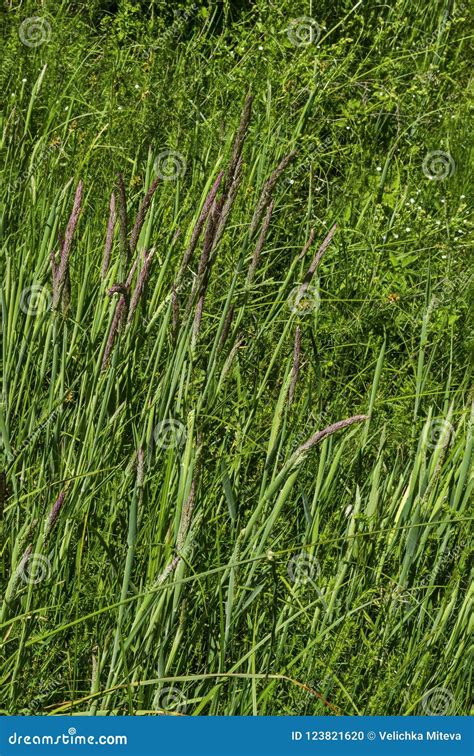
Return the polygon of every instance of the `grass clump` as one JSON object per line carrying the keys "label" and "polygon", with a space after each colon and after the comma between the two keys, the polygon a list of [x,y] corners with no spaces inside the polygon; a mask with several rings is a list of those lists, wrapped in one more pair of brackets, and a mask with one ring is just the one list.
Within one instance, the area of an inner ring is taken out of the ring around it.
{"label": "grass clump", "polygon": [[467,45],[463,7],[436,3],[425,9],[402,0],[383,6],[324,2],[310,19],[305,4],[260,2],[177,4],[174,17],[164,4],[101,3],[43,3],[41,24],[33,4],[8,12],[1,86],[7,97],[2,122],[1,256],[2,264],[2,361],[0,529],[2,555],[0,705],[6,713],[366,714],[467,713],[470,701],[468,639],[472,426],[469,360],[468,192]]}

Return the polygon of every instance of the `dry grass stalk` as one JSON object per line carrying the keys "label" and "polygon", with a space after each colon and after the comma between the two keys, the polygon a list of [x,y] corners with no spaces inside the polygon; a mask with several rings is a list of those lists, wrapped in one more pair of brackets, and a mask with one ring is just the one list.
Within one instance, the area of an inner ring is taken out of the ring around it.
{"label": "dry grass stalk", "polygon": [[136,480],[138,488],[142,488],[144,483],[145,461],[145,456],[144,449],[141,445],[137,451],[137,475]]}
{"label": "dry grass stalk", "polygon": [[[129,314],[130,302],[130,290],[134,275],[138,265],[139,258],[137,257],[131,265],[126,281],[113,284],[107,292],[110,297],[118,293],[119,298],[109,332],[104,352],[102,363],[102,370],[106,369],[116,336],[127,319]],[[148,277],[149,269],[149,263],[154,250],[150,250],[148,264],[146,260],[137,283],[138,294],[134,303],[134,311],[137,305],[139,297]]]}
{"label": "dry grass stalk", "polygon": [[315,236],[315,230],[313,227],[310,231],[309,237],[302,250],[300,254],[298,259],[301,260],[305,257],[307,252],[313,243]]}
{"label": "dry grass stalk", "polygon": [[315,255],[310,265],[301,285],[298,290],[296,300],[296,304],[303,298],[310,284],[316,270],[336,230],[337,226],[338,225],[334,224],[325,238]]}
{"label": "dry grass stalk", "polygon": [[199,294],[198,301],[196,305],[192,336],[192,347],[196,342],[199,333],[205,298],[209,282],[212,265],[211,253],[214,245],[217,225],[221,216],[219,205],[216,200],[208,219],[202,255],[199,262],[197,278],[190,295],[188,303],[189,308],[194,300],[195,293],[199,288]]}
{"label": "dry grass stalk", "polygon": [[172,572],[174,572],[181,560],[181,556],[175,556],[172,560],[158,577],[155,582],[155,585],[161,585]]}
{"label": "dry grass stalk", "polygon": [[227,195],[221,207],[214,236],[212,245],[213,249],[217,249],[223,234],[229,217],[242,179],[242,169],[243,161],[242,157],[239,157],[235,170],[232,182]]}
{"label": "dry grass stalk", "polygon": [[244,342],[244,338],[240,335],[236,342],[232,348],[223,366],[220,379],[220,383],[223,383],[226,377],[232,366],[233,361],[238,351]]}
{"label": "dry grass stalk", "polygon": [[126,317],[128,309],[128,287],[124,284],[114,284],[108,291],[109,296],[113,296],[115,294],[119,294],[119,299],[117,303],[112,322],[110,327],[102,361],[102,370],[106,369],[116,336],[120,329],[120,328]]}
{"label": "dry grass stalk", "polygon": [[196,472],[193,478],[188,496],[182,510],[180,524],[177,537],[176,548],[179,553],[183,550],[190,525],[195,502],[195,497],[198,472]]}
{"label": "dry grass stalk", "polygon": [[312,261],[303,281],[303,284],[307,283],[309,284],[323,256],[333,237],[337,227],[337,224],[334,224],[328,233],[318,250]]}
{"label": "dry grass stalk", "polygon": [[226,316],[223,326],[222,332],[219,341],[218,348],[219,352],[223,347],[227,339],[232,322],[234,313],[234,306],[232,305],[229,309]]}
{"label": "dry grass stalk", "polygon": [[364,422],[369,419],[369,415],[357,415],[337,422],[316,433],[312,436],[304,443],[297,448],[294,456],[298,457],[305,454],[316,445],[322,441],[327,437],[339,431],[356,423]]}
{"label": "dry grass stalk", "polygon": [[103,259],[101,271],[101,277],[104,279],[109,268],[113,238],[114,231],[116,220],[116,204],[115,193],[112,192],[110,200],[109,211],[109,215]]}
{"label": "dry grass stalk", "polygon": [[223,172],[220,172],[210,190],[206,198],[197,221],[195,225],[187,248],[183,256],[182,262],[174,285],[178,286],[191,259],[200,236],[201,232],[212,206],[213,206],[219,187],[223,177]]}
{"label": "dry grass stalk", "polygon": [[262,216],[271,200],[273,190],[279,178],[289,164],[294,158],[296,154],[296,151],[292,151],[282,159],[280,163],[267,180],[264,185],[250,224],[249,233],[251,238],[260,223]]}
{"label": "dry grass stalk", "polygon": [[45,529],[45,537],[46,539],[54,527],[64,503],[66,495],[66,491],[62,490],[59,495],[54,504],[47,519]]}
{"label": "dry grass stalk", "polygon": [[154,194],[157,188],[160,179],[156,178],[152,183],[139,208],[133,228],[130,237],[129,247],[131,256],[133,256],[147,212]]}
{"label": "dry grass stalk", "polygon": [[268,206],[265,217],[263,221],[261,229],[249,267],[246,281],[246,285],[250,286],[253,280],[263,247],[267,236],[268,230],[270,224],[274,206],[274,201],[272,200]]}
{"label": "dry grass stalk", "polygon": [[223,193],[226,197],[234,180],[238,164],[240,160],[243,146],[246,138],[251,118],[253,96],[247,94],[241,115],[239,126],[234,139],[231,157],[226,173],[225,185]]}
{"label": "dry grass stalk", "polygon": [[128,312],[127,323],[130,324],[138,304],[140,298],[143,292],[150,274],[150,267],[154,252],[154,248],[148,253],[144,252],[144,260],[143,265],[140,271],[136,285],[132,295]]}
{"label": "dry grass stalk", "polygon": [[117,178],[118,202],[119,232],[121,256],[123,264],[128,264],[129,256],[129,249],[127,237],[128,233],[127,207],[126,192],[123,176],[120,172]]}
{"label": "dry grass stalk", "polygon": [[66,311],[69,302],[70,294],[69,261],[73,238],[81,209],[81,203],[83,187],[83,182],[79,181],[75,194],[73,209],[67,225],[65,233],[60,245],[60,257],[58,263],[53,252],[51,256],[51,263],[53,279],[53,286],[52,309],[56,310],[62,298],[63,311]]}

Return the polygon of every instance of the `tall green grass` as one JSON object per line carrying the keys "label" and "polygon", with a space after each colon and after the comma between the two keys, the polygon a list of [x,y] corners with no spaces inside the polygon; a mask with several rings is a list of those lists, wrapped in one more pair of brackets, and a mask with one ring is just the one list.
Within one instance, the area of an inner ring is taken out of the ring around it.
{"label": "tall green grass", "polygon": [[[468,78],[465,51],[468,35],[457,7],[417,8],[400,1],[373,11],[345,2],[318,7],[319,45],[294,46],[286,31],[292,18],[317,14],[314,6],[260,2],[251,7],[199,10],[175,26],[158,2],[143,21],[124,2],[116,16],[101,15],[98,3],[71,16],[67,3],[44,5],[52,37],[38,48],[22,45],[17,32],[30,7],[7,13],[8,32],[1,84],[8,97],[2,123],[2,359],[1,620],[0,692],[2,711],[10,713],[362,714],[467,713],[470,699],[469,623],[472,600],[469,580],[472,423],[467,330],[467,121],[462,92]],[[243,150],[242,179],[225,230],[200,271],[199,262],[210,221],[181,277],[181,262],[211,187],[221,171],[227,172],[216,197],[225,198],[242,103],[249,88],[255,99]],[[165,173],[149,204],[131,261],[117,219],[109,269],[101,276],[110,197],[121,171],[124,177],[129,240],[136,214],[158,171]],[[79,218],[70,249],[70,306],[53,308],[51,258],[60,248],[79,180],[84,182]],[[143,250],[153,250],[148,281],[130,320],[121,324],[108,359],[104,355],[118,300],[108,290],[125,281],[133,259],[139,261],[128,296],[132,295],[144,263]],[[269,226],[253,276],[248,274],[265,214],[250,228],[262,190],[278,164],[295,150],[295,155],[275,182]],[[429,181],[422,168],[426,154],[439,148],[453,157],[456,169],[442,181]],[[297,299],[314,254],[335,222],[336,230],[300,304]],[[307,445],[316,432],[357,414],[369,418]],[[204,292],[202,317],[197,328],[196,304]],[[311,234],[314,244],[300,256]]]}

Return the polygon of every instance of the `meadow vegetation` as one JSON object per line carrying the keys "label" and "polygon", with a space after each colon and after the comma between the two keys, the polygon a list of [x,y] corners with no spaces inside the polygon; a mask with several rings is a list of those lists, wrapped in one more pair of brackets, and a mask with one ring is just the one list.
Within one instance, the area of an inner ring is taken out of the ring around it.
{"label": "meadow vegetation", "polygon": [[444,0],[427,3],[267,0],[251,2],[26,2],[5,4],[1,88],[2,177],[0,195],[2,390],[0,409],[0,706],[3,713],[176,714],[468,714],[471,664],[468,629],[472,610],[470,571],[472,421],[469,222],[471,127],[468,115],[470,29],[466,5]]}

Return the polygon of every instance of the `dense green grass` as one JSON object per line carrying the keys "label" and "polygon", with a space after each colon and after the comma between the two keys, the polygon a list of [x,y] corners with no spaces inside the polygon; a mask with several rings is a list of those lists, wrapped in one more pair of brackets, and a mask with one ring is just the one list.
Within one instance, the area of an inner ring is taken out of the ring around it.
{"label": "dense green grass", "polygon": [[[105,3],[27,3],[5,14],[6,42],[0,81],[3,94],[1,214],[2,306],[1,500],[0,705],[4,713],[369,714],[468,713],[470,697],[469,621],[473,602],[469,571],[472,432],[468,305],[470,288],[468,194],[471,127],[466,100],[470,35],[464,6],[449,2],[365,4],[260,0],[254,3],[178,3],[174,18],[168,3],[123,3],[108,13]],[[210,221],[181,277],[181,260],[210,187],[223,170],[218,199],[229,189],[229,166],[244,99],[250,90],[255,100],[243,150],[241,182],[225,228],[206,265],[199,263]],[[129,236],[141,202],[157,174],[162,173],[130,261],[117,219],[109,270],[101,276],[110,197],[120,171],[125,182]],[[112,285],[125,282],[132,259],[138,260],[131,293],[144,266],[143,250],[154,250],[147,283],[134,312],[103,359],[120,294],[107,295]],[[283,157],[297,152],[275,184],[269,229],[253,277],[248,275],[259,232],[250,228],[265,183]],[[61,304],[55,308],[51,256],[56,263],[80,179],[84,187]],[[322,258],[301,307],[294,305],[312,258],[335,222],[338,227]],[[356,414],[369,417],[306,447],[317,431]],[[301,17],[313,17],[312,38],[302,37]],[[206,287],[202,318],[197,328],[196,301]],[[314,228],[314,241],[303,260],[300,254]],[[41,13],[34,29],[24,21]]]}

